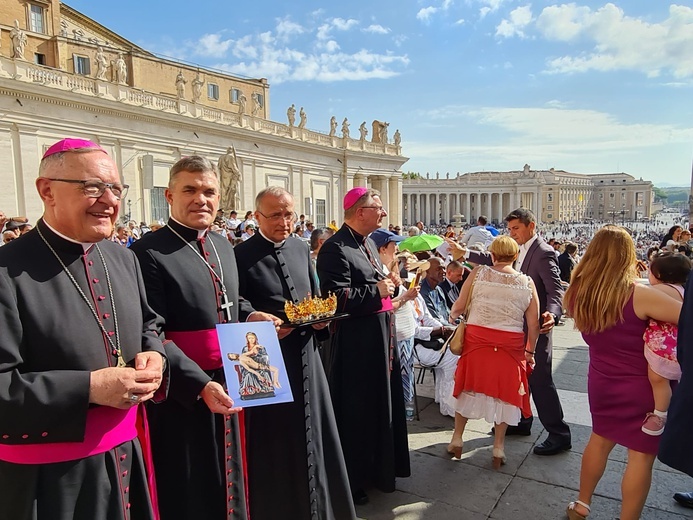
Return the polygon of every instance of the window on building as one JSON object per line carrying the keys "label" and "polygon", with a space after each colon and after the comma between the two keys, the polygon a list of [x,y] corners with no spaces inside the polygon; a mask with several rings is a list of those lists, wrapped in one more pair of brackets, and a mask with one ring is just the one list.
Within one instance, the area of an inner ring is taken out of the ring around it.
{"label": "window on building", "polygon": [[38,53],[34,53],[34,60],[36,64],[41,65],[46,65],[46,58],[45,54]]}
{"label": "window on building", "polygon": [[262,94],[257,93],[256,96],[258,103],[261,108],[264,107],[264,95]]}
{"label": "window on building", "polygon": [[326,224],[326,199],[315,199],[315,207],[314,224],[318,227],[324,227]]}
{"label": "window on building", "polygon": [[165,194],[166,187],[155,187],[150,190],[150,196],[152,220],[157,221],[167,221],[169,217],[169,205],[166,199]]}
{"label": "window on building", "polygon": [[233,88],[232,88],[230,92],[230,102],[233,103],[237,103],[239,102],[240,94],[241,93],[239,89]]}
{"label": "window on building", "polygon": [[552,219],[553,217],[552,213],[548,213],[547,215],[547,219]]}
{"label": "window on building", "polygon": [[33,32],[45,34],[45,30],[44,9],[41,5],[29,4],[29,30]]}
{"label": "window on building", "polygon": [[208,98],[212,100],[218,100],[219,98],[219,88],[218,84],[208,83]]}
{"label": "window on building", "polygon": [[75,74],[84,75],[90,75],[90,62],[89,58],[85,56],[73,55],[74,65],[74,70]]}
{"label": "window on building", "polygon": [[548,193],[547,196],[547,201],[549,202],[553,202],[553,195],[552,193]]}

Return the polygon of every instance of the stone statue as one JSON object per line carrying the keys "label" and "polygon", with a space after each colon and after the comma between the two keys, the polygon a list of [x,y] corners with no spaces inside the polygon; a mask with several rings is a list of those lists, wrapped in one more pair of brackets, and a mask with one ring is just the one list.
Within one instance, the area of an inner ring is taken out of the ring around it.
{"label": "stone statue", "polygon": [[194,103],[198,103],[202,94],[202,88],[205,82],[201,78],[198,72],[195,78],[192,82],[193,100]]}
{"label": "stone statue", "polygon": [[124,58],[123,54],[119,53],[114,65],[116,83],[121,84],[127,84],[127,65]]}
{"label": "stone statue", "polygon": [[80,29],[73,29],[73,38],[77,41],[82,41],[82,39],[84,35],[84,31]]}
{"label": "stone statue", "polygon": [[68,26],[67,22],[65,20],[61,20],[60,23],[61,28],[60,29],[59,36],[64,37],[68,37],[68,29],[67,31]]}
{"label": "stone statue", "polygon": [[299,117],[300,119],[299,123],[298,128],[304,129],[306,125],[307,121],[307,116],[305,112],[303,107],[301,107],[299,113]]}
{"label": "stone statue", "polygon": [[19,26],[19,20],[14,20],[14,26],[10,32],[11,46],[12,50],[11,57],[15,59],[25,60],[24,53],[25,47],[27,43],[27,38],[26,34]]}
{"label": "stone statue", "polygon": [[389,123],[374,120],[372,124],[373,131],[372,135],[371,142],[387,144],[387,128],[389,125]]}
{"label": "stone statue", "polygon": [[330,127],[329,136],[331,137],[335,136],[337,127],[337,121],[335,116],[332,116],[330,120]]}
{"label": "stone statue", "polygon": [[187,82],[182,73],[182,70],[180,70],[176,78],[175,82],[178,100],[179,99],[181,100],[185,98],[185,86]]}
{"label": "stone statue", "polygon": [[530,165],[526,164],[525,164],[523,168],[523,174],[529,174],[530,172]]}
{"label": "stone statue", "polygon": [[293,127],[295,123],[296,110],[294,104],[292,104],[287,110],[287,114],[288,122],[290,127]]}
{"label": "stone statue", "polygon": [[259,115],[262,108],[260,102],[260,98],[258,93],[254,93],[250,96],[253,102],[252,115],[253,117],[257,117]]}
{"label": "stone statue", "polygon": [[440,178],[439,172],[436,172],[436,180],[439,180]]}
{"label": "stone statue", "polygon": [[243,92],[240,92],[238,100],[239,106],[238,112],[241,116],[246,114],[247,103],[247,99],[244,94]]}
{"label": "stone statue", "polygon": [[350,137],[350,133],[349,128],[350,125],[347,118],[344,118],[343,122],[342,123],[342,136],[344,139],[348,139]]}
{"label": "stone statue", "polygon": [[397,129],[393,137],[395,146],[399,147],[401,144],[401,135],[398,129]]}
{"label": "stone statue", "polygon": [[427,179],[431,178],[429,176],[429,174],[427,171],[426,175],[426,179]]}
{"label": "stone statue", "polygon": [[383,122],[380,129],[380,142],[383,144],[388,144],[388,136],[387,134],[389,123],[385,122]]}
{"label": "stone statue", "polygon": [[108,67],[108,60],[103,51],[103,47],[97,47],[97,52],[95,56],[95,60],[97,68],[95,76],[96,80],[106,80],[106,75]]}
{"label": "stone statue", "polygon": [[446,174],[446,179],[450,180],[448,179],[450,179],[450,174],[448,171]]}
{"label": "stone statue", "polygon": [[238,209],[240,205],[238,199],[239,187],[241,179],[241,173],[238,165],[236,152],[233,145],[227,149],[226,154],[220,157],[218,161],[218,169],[220,180],[220,185],[221,195],[219,208],[226,212]]}
{"label": "stone statue", "polygon": [[359,128],[360,136],[359,140],[361,141],[365,141],[368,131],[366,127],[366,123],[367,122],[363,121]]}

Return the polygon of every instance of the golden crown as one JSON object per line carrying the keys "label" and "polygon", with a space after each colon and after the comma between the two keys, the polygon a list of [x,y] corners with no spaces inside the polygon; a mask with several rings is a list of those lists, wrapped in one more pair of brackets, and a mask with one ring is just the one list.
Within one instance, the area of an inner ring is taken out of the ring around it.
{"label": "golden crown", "polygon": [[307,297],[296,304],[289,301],[285,301],[284,310],[286,315],[290,322],[294,324],[306,322],[312,320],[329,317],[335,314],[337,307],[337,298],[333,293],[329,293],[328,298]]}

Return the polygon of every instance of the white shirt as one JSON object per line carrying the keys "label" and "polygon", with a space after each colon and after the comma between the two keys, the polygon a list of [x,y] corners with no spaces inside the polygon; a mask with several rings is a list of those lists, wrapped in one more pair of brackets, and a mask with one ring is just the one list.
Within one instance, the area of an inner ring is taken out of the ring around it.
{"label": "white shirt", "polygon": [[519,246],[519,253],[515,268],[516,270],[520,270],[527,253],[529,249],[536,240],[538,235],[534,234],[528,241],[523,244]]}
{"label": "white shirt", "polygon": [[465,233],[461,239],[461,242],[467,245],[471,245],[473,244],[480,243],[484,245],[484,247],[488,247],[493,240],[493,236],[490,231],[483,226],[476,226],[471,228]]}

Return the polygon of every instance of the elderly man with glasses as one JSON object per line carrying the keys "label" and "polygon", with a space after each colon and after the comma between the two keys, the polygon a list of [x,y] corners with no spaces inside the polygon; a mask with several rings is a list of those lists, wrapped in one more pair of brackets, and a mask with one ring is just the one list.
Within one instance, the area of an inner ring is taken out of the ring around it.
{"label": "elderly man with glasses", "polygon": [[159,334],[160,320],[146,302],[141,274],[132,254],[108,240],[127,186],[122,184],[114,162],[98,144],[80,139],[65,139],[50,147],[42,157],[36,186],[45,208],[37,226],[24,237],[2,247],[0,254],[0,418],[0,519],[23,519],[49,517],[56,520],[79,519],[155,518],[143,456],[146,450],[139,442],[137,423],[141,404],[154,398],[165,374],[163,348]]}

